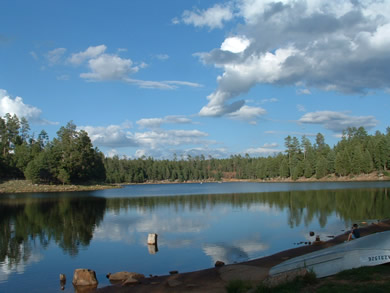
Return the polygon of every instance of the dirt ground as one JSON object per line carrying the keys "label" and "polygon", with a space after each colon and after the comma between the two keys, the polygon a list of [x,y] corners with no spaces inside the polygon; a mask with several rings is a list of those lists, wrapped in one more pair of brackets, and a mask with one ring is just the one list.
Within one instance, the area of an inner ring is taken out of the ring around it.
{"label": "dirt ground", "polygon": [[[217,268],[212,268],[193,272],[163,276],[145,278],[140,284],[123,286],[119,284],[97,289],[93,292],[104,293],[125,293],[129,292],[144,293],[155,293],[159,292],[164,293],[200,292],[205,293],[225,293],[227,284],[233,280],[239,280],[250,281],[258,285],[268,274],[270,268],[290,258],[305,254],[341,243],[347,239],[348,233],[344,233],[328,241],[310,245],[303,246],[280,252],[270,256],[249,261],[237,264],[228,265]],[[374,233],[390,230],[390,220],[386,220],[360,228],[362,237]]]}

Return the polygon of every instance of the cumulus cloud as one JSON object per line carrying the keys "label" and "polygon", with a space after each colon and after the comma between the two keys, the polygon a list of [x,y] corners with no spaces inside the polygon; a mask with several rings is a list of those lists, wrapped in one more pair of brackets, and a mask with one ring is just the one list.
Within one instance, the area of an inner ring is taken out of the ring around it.
{"label": "cumulus cloud", "polygon": [[162,61],[164,61],[168,59],[169,59],[169,55],[167,54],[158,54],[154,57]]}
{"label": "cumulus cloud", "polygon": [[167,116],[163,118],[147,118],[141,119],[136,122],[141,128],[159,128],[164,124],[191,124],[192,122],[190,119],[183,116]]}
{"label": "cumulus cloud", "polygon": [[261,103],[275,103],[279,101],[277,98],[271,98],[269,99],[263,99],[262,98]]}
{"label": "cumulus cloud", "polygon": [[[231,11],[235,11],[233,17],[243,21],[236,29],[236,38],[244,35],[251,42],[240,54],[236,54],[216,48],[208,52],[196,53],[203,63],[210,64],[222,69],[223,73],[217,78],[218,88],[207,97],[210,102],[200,110],[200,115],[209,116],[222,116],[236,111],[245,105],[243,101],[233,101],[239,96],[246,93],[257,84],[294,85],[300,84],[305,88],[317,88],[327,91],[335,91],[345,94],[365,94],[372,89],[385,89],[390,82],[390,37],[390,5],[389,1],[327,1],[285,0],[281,1],[263,0],[236,0],[227,5]],[[308,89],[297,91],[301,94],[310,94]],[[222,44],[226,43],[234,36],[230,36]]]}
{"label": "cumulus cloud", "polygon": [[[195,145],[207,145],[214,142],[205,139],[209,136],[207,133],[197,130],[166,130],[157,128],[150,131],[140,132],[131,132],[129,123],[125,123],[121,125],[97,126],[82,126],[78,128],[85,130],[89,135],[94,145],[113,148],[128,147],[138,147],[147,149],[166,149],[172,146]],[[145,120],[138,124],[150,125],[154,126],[159,124],[159,121],[147,121]],[[185,122],[179,117],[168,117],[168,120]]]}
{"label": "cumulus cloud", "polygon": [[266,110],[260,107],[253,107],[245,105],[238,110],[234,112],[228,114],[228,117],[234,119],[248,121],[253,124],[255,124],[257,119],[263,116],[267,113]]}
{"label": "cumulus cloud", "polygon": [[224,71],[223,75],[218,77],[218,86],[217,90],[208,96],[209,103],[200,110],[199,114],[202,116],[221,116],[238,111],[246,103],[242,100],[229,103],[230,100],[247,91],[257,83],[262,82],[266,82],[271,83],[288,74],[288,72],[284,71],[282,65],[290,56],[296,54],[296,50],[293,48],[288,48],[286,49],[279,49],[272,53],[268,52],[258,56],[253,56],[240,63],[227,63],[223,65]]}
{"label": "cumulus cloud", "polygon": [[104,45],[100,45],[98,46],[91,46],[89,47],[84,51],[77,53],[73,53],[68,59],[69,62],[75,65],[79,65],[86,60],[90,59],[95,58],[102,54],[106,51],[107,47]]}
{"label": "cumulus cloud", "polygon": [[253,148],[249,148],[244,151],[244,153],[246,153],[250,155],[261,156],[266,156],[273,155],[277,153],[283,152],[284,151],[278,148],[280,146],[276,143],[267,143],[262,146],[263,147]]}
{"label": "cumulus cloud", "polygon": [[233,36],[235,37],[230,37],[225,39],[223,43],[221,45],[221,50],[224,51],[228,51],[234,53],[238,53],[242,52],[250,45],[250,41],[244,36],[243,37],[237,36]]}
{"label": "cumulus cloud", "polygon": [[85,73],[80,74],[80,77],[90,80],[104,81],[107,80],[122,80],[126,78],[130,73],[134,73],[138,71],[140,67],[134,66],[133,68],[133,62],[129,59],[125,59],[120,57],[116,55],[103,54],[99,56],[88,61],[88,66],[91,72]]}
{"label": "cumulus cloud", "polygon": [[[212,7],[206,10],[202,10],[196,9],[195,11],[191,11],[187,10],[183,12],[181,19],[182,22],[189,25],[193,25],[196,27],[202,27],[206,26],[210,28],[210,29],[221,28],[223,27],[224,22],[231,20],[233,17],[233,13],[231,9],[230,5],[223,5],[217,4]],[[180,20],[176,18],[173,21],[174,24],[180,23]]]}
{"label": "cumulus cloud", "polygon": [[311,95],[311,91],[308,89],[299,89],[295,92],[297,92],[297,94],[302,95]]}
{"label": "cumulus cloud", "polygon": [[[143,62],[134,62],[129,58],[123,58],[118,54],[127,50],[120,47],[115,54],[106,53],[107,49],[106,45],[102,44],[97,46],[89,46],[86,50],[71,54],[66,60],[68,65],[71,64],[77,67],[82,66],[86,66],[90,71],[81,73],[80,77],[88,81],[98,82],[105,81],[119,81],[138,86],[142,88],[155,89],[165,89],[170,90],[175,89],[181,86],[196,87],[201,87],[202,85],[194,82],[174,80],[154,81],[136,79],[131,77],[134,74],[141,70],[149,66]],[[57,48],[47,53],[45,57],[49,60],[49,65],[55,65],[61,61],[66,51],[66,48]],[[155,57],[161,60],[165,60],[169,58],[169,56],[165,54],[160,54]],[[68,75],[62,75],[57,79],[68,79]],[[35,53],[31,53],[34,58],[37,57]]]}
{"label": "cumulus cloud", "polygon": [[367,129],[372,128],[376,126],[378,122],[374,116],[351,116],[347,114],[342,112],[326,111],[318,111],[316,112],[307,113],[301,117],[298,121],[305,124],[317,124],[321,125],[325,128],[331,130],[335,132],[340,132],[345,129],[349,127],[357,127],[357,128],[362,126]]}
{"label": "cumulus cloud", "polygon": [[105,127],[101,126],[96,127],[90,126],[82,126],[78,128],[85,130],[88,134],[91,140],[95,145],[100,146],[116,148],[121,147],[126,147],[137,146],[139,145],[133,134],[128,130],[132,127],[127,123],[120,125],[110,125]]}
{"label": "cumulus cloud", "polygon": [[41,118],[42,110],[36,107],[24,103],[22,98],[18,96],[13,98],[8,94],[6,90],[0,89],[0,116],[3,116],[8,113],[12,115],[16,114],[19,118],[23,117],[27,119],[29,122],[41,124],[59,124],[55,122],[51,122]]}
{"label": "cumulus cloud", "polygon": [[205,139],[208,135],[207,133],[197,130],[165,130],[159,129],[157,130],[149,131],[141,133],[135,133],[135,138],[141,145],[145,145],[153,149],[158,147],[165,146],[173,146],[199,144],[205,144],[209,143]]}

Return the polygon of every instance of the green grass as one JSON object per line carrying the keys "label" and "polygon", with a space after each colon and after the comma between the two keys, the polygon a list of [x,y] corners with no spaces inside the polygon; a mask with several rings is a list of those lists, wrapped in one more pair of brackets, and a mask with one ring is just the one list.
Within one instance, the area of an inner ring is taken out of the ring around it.
{"label": "green grass", "polygon": [[390,265],[382,265],[378,266],[370,266],[353,269],[343,271],[335,275],[335,279],[340,280],[347,280],[356,282],[360,282],[379,281],[387,279],[390,275]]}
{"label": "green grass", "polygon": [[230,281],[226,288],[227,292],[230,293],[245,293],[252,288],[252,285],[248,282],[247,282],[240,280],[232,280],[234,281]]}
{"label": "green grass", "polygon": [[[351,293],[365,293],[369,292],[378,293],[390,292],[390,264],[370,267],[363,267],[344,271],[334,276],[321,279],[316,278],[315,273],[311,272],[302,277],[302,276],[295,278],[293,281],[270,288],[263,284],[256,286],[253,292],[258,293],[294,293],[298,292],[307,293],[311,292],[326,293],[342,293],[346,292]],[[245,293],[252,288],[248,282],[240,281],[234,281],[229,283],[226,288],[228,293]]]}

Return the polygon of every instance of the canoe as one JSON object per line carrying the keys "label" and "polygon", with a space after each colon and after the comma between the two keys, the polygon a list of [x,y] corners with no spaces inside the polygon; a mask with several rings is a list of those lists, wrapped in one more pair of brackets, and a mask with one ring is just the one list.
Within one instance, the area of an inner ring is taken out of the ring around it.
{"label": "canoe", "polygon": [[283,262],[271,268],[270,272],[270,276],[274,277],[301,269],[305,269],[309,271],[314,271],[318,278],[324,277],[336,274],[344,270],[366,266],[374,266],[390,262],[390,231],[373,234],[347,242],[297,257],[291,259]]}

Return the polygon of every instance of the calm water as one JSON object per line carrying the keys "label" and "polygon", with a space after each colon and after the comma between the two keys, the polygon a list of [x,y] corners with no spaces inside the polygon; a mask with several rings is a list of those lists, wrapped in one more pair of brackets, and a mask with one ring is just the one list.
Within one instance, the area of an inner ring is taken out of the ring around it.
{"label": "calm water", "polygon": [[[75,268],[89,268],[96,271],[100,287],[108,285],[105,274],[124,270],[156,275],[166,274],[173,269],[183,272],[212,267],[217,259],[229,264],[272,254],[285,249],[296,247],[298,242],[313,241],[308,232],[314,231],[324,239],[341,233],[355,222],[388,218],[390,213],[390,182],[362,182],[358,183],[221,183],[145,185],[126,186],[122,189],[74,193],[0,195],[0,292],[61,292],[59,284],[59,273],[66,273],[68,280],[65,292],[74,292],[71,280]],[[154,254],[153,247],[148,247],[146,240],[149,233],[158,233],[158,251]]]}

